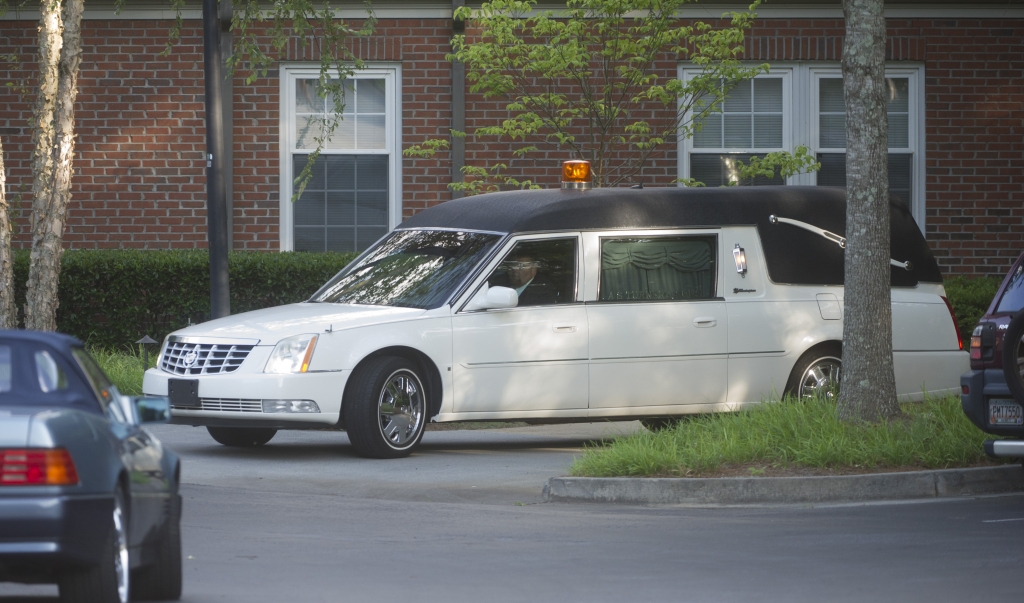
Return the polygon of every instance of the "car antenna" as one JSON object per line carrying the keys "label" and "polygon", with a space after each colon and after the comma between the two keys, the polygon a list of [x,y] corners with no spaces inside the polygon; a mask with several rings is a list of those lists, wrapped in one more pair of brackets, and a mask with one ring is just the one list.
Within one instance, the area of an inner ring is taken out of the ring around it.
{"label": "car antenna", "polygon": [[634,189],[643,189],[644,187],[642,182],[641,182],[638,184],[633,185],[629,188]]}
{"label": "car antenna", "polygon": [[333,333],[333,324],[331,324],[328,329],[325,330],[326,333]]}

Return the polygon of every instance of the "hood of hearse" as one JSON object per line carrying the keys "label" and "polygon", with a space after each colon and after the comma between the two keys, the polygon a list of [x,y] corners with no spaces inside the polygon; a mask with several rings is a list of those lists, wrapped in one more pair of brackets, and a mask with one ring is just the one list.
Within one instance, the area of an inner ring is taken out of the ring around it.
{"label": "hood of hearse", "polygon": [[175,331],[171,336],[219,339],[249,339],[254,345],[258,339],[260,345],[276,345],[282,338],[305,333],[319,333],[328,330],[340,330],[412,319],[423,315],[426,311],[422,309],[363,305],[304,302],[252,311],[209,321]]}

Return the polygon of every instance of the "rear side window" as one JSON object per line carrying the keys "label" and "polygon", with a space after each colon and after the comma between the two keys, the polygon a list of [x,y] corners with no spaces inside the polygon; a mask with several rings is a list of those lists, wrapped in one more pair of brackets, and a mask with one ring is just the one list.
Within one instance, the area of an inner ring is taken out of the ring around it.
{"label": "rear side window", "polygon": [[10,346],[2,345],[0,348],[0,393],[10,392],[12,388],[12,355]]}
{"label": "rear side window", "polygon": [[717,239],[713,236],[679,236],[667,237],[602,239],[601,270],[599,292],[599,301],[654,301],[711,299],[715,297]]}
{"label": "rear side window", "polygon": [[40,350],[35,352],[34,356],[37,381],[42,392],[47,393],[65,389],[69,386],[66,374],[49,352],[44,350]]}
{"label": "rear side window", "polygon": [[998,312],[1009,312],[1014,313],[1020,311],[1024,306],[1024,259],[1017,266],[1010,278],[1002,297],[996,310]]}

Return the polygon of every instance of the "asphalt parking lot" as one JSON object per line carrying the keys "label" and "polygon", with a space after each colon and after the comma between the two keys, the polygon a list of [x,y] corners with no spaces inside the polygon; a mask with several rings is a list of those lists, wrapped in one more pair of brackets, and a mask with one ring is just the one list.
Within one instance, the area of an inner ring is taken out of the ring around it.
{"label": "asphalt parking lot", "polygon": [[[185,601],[194,603],[220,601],[263,602],[372,600],[461,601],[656,601],[960,601],[980,598],[1014,601],[1020,593],[1014,579],[1024,558],[1024,498],[1016,496],[922,503],[807,507],[688,508],[541,503],[541,488],[547,477],[565,473],[572,459],[587,443],[638,427],[636,422],[471,431],[427,432],[423,447],[411,459],[373,462],[352,456],[343,432],[282,433],[263,449],[240,451],[220,447],[199,428],[164,426],[153,431],[183,456]],[[0,602],[54,602],[55,587],[0,585]]]}

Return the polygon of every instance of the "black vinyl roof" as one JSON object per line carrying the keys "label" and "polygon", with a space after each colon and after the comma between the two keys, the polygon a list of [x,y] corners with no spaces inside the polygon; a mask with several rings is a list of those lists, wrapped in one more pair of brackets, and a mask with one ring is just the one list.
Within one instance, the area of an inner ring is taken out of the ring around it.
{"label": "black vinyl roof", "polygon": [[[771,224],[768,218],[772,215],[802,221],[845,237],[845,191],[839,187],[760,186],[755,187],[681,188],[655,188],[641,189],[607,188],[578,191],[555,189],[500,192],[452,200],[424,210],[402,223],[398,228],[448,228],[506,233],[653,228],[693,228],[756,224],[764,248],[770,276],[777,283],[802,284],[842,284],[844,253],[836,244],[808,231],[785,224]],[[906,204],[894,198],[891,202],[891,250],[893,259],[912,262],[912,271],[893,267],[893,286],[914,286],[918,281],[941,282],[941,273]]]}

